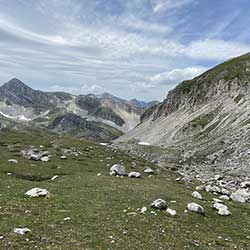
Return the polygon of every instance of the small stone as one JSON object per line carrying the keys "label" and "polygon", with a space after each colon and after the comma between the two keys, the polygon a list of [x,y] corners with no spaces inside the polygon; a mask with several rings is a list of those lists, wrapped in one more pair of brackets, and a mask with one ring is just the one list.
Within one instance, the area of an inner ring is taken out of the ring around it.
{"label": "small stone", "polygon": [[170,215],[172,216],[176,216],[177,213],[176,210],[170,209],[172,208],[167,208],[166,212]]}
{"label": "small stone", "polygon": [[230,201],[230,197],[226,195],[223,195],[219,196],[219,199],[228,201],[229,199]]}
{"label": "small stone", "polygon": [[31,154],[30,157],[31,160],[38,161],[40,160],[40,156],[35,154]]}
{"label": "small stone", "polygon": [[56,179],[60,176],[56,175],[52,177],[51,180],[52,181],[56,180]]}
{"label": "small stone", "polygon": [[219,203],[214,203],[212,207],[217,210],[221,209],[228,210],[228,207],[226,205]]}
{"label": "small stone", "polygon": [[40,159],[42,162],[48,162],[50,160],[48,156],[45,156]]}
{"label": "small stone", "polygon": [[45,189],[38,188],[34,188],[30,190],[25,193],[26,196],[33,197],[47,197],[49,196],[49,192]]}
{"label": "small stone", "polygon": [[199,192],[195,191],[192,193],[192,197],[196,199],[202,200],[203,198]]}
{"label": "small stone", "polygon": [[141,178],[141,174],[138,172],[130,172],[128,175],[129,178]]}
{"label": "small stone", "polygon": [[12,163],[16,163],[14,164],[18,163],[18,161],[14,159],[9,159],[8,162]]}
{"label": "small stone", "polygon": [[151,207],[154,208],[161,210],[163,210],[167,208],[167,205],[165,200],[161,199],[159,199],[155,200],[152,204],[151,202]]}
{"label": "small stone", "polygon": [[67,156],[63,155],[59,158],[64,160],[67,159]]}
{"label": "small stone", "polygon": [[99,173],[98,172],[97,177],[101,176],[101,173]]}
{"label": "small stone", "polygon": [[147,166],[144,170],[144,173],[148,174],[152,174],[150,175],[154,174],[154,170],[152,168],[148,167]]}
{"label": "small stone", "polygon": [[140,213],[145,214],[146,210],[147,212],[147,206],[146,208],[145,206],[141,208]]}
{"label": "small stone", "polygon": [[71,220],[71,217],[67,217],[62,220],[66,221]]}
{"label": "small stone", "polygon": [[223,201],[219,199],[215,198],[213,198],[213,201],[216,203],[223,203]]}
{"label": "small stone", "polygon": [[187,209],[190,211],[202,214],[204,213],[204,209],[201,205],[194,203],[188,203],[187,205]]}
{"label": "small stone", "polygon": [[31,230],[27,228],[15,228],[14,231],[14,233],[18,234],[23,235],[27,234],[31,232]]}
{"label": "small stone", "polygon": [[222,216],[227,216],[231,215],[231,212],[227,209],[220,208],[218,211],[218,214]]}

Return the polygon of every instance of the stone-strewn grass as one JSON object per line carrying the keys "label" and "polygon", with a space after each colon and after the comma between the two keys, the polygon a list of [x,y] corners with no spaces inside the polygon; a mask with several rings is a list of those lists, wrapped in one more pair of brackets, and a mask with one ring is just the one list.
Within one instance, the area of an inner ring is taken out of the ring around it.
{"label": "stone-strewn grass", "polygon": [[[180,184],[175,181],[176,176],[169,172],[163,172],[150,178],[144,175],[142,179],[117,178],[108,176],[109,168],[106,164],[118,163],[122,160],[129,171],[133,161],[137,163],[136,171],[142,172],[146,165],[155,168],[153,165],[139,159],[134,159],[124,154],[90,142],[67,137],[59,138],[55,135],[48,135],[35,133],[31,134],[12,133],[0,134],[0,236],[5,236],[0,241],[0,249],[12,250],[21,250],[48,249],[52,250],[115,249],[151,249],[195,250],[193,249],[212,250],[249,249],[250,223],[250,206],[231,202],[226,202],[232,214],[230,217],[220,217],[210,208],[213,195],[202,193],[206,200],[198,201],[206,210],[205,216],[184,212],[187,202],[197,202],[190,196],[195,186]],[[50,162],[37,162],[26,159],[20,156],[19,152],[30,145],[45,147],[41,150],[50,150],[52,157]],[[170,217],[163,211],[156,211],[157,215],[150,214],[151,208],[143,215],[139,213],[133,214],[139,208],[149,205],[156,198],[164,198],[170,207],[177,210],[177,217]],[[23,193],[34,187],[47,188],[51,194],[49,198],[25,198]],[[84,154],[78,156],[68,155],[67,160],[60,160],[61,149],[73,147]],[[13,233],[14,227],[27,227],[32,230],[31,234],[21,236]],[[51,181],[47,178],[56,175],[60,175],[58,179]],[[19,163],[9,163],[8,159],[17,159]],[[57,148],[52,147],[51,140],[56,144]],[[65,221],[66,216],[72,218]],[[7,173],[14,173],[8,177]],[[98,172],[103,175],[97,177]],[[177,203],[170,203],[171,199]],[[105,159],[112,156],[111,160]],[[20,178],[29,176],[31,178]]]}

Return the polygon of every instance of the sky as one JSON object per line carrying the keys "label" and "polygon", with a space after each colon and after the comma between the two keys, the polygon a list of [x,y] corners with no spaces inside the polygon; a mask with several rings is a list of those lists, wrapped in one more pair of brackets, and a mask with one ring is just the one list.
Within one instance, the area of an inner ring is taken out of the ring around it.
{"label": "sky", "polygon": [[168,91],[175,87],[182,80],[191,79],[217,64],[250,51],[250,0],[245,0],[0,0],[0,85],[12,78],[18,78],[33,88],[48,91],[63,91],[75,94],[85,94],[89,93],[100,94],[105,91],[125,99],[131,99],[135,98],[147,101],[164,99]]}

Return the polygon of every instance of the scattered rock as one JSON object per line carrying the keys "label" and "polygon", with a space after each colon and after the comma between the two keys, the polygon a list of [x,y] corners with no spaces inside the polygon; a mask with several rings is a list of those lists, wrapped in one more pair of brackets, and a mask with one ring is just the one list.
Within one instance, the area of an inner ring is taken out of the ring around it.
{"label": "scattered rock", "polygon": [[128,175],[128,177],[133,178],[141,178],[141,173],[137,172],[130,172]]}
{"label": "scattered rock", "polygon": [[243,182],[242,182],[240,186],[242,187],[240,188],[250,188],[250,181],[245,181]]}
{"label": "scattered rock", "polygon": [[50,195],[47,189],[36,188],[32,188],[34,189],[31,189],[25,193],[26,196],[33,197],[48,197]]}
{"label": "scattered rock", "polygon": [[144,173],[148,174],[152,174],[150,175],[154,174],[154,170],[152,168],[148,167],[146,167],[144,171]]}
{"label": "scattered rock", "polygon": [[230,197],[226,195],[223,195],[219,196],[219,199],[228,201],[229,199],[230,201]]}
{"label": "scattered rock", "polygon": [[216,193],[220,193],[221,191],[221,189],[219,187],[215,186],[214,186],[209,185],[205,187],[206,192]]}
{"label": "scattered rock", "polygon": [[8,162],[13,163],[17,163],[19,162],[15,159],[9,159]]}
{"label": "scattered rock", "polygon": [[232,194],[230,198],[234,201],[243,203],[248,202],[250,201],[250,192],[246,189],[240,189],[235,192],[233,193]]}
{"label": "scattered rock", "polygon": [[140,213],[145,214],[146,210],[147,212],[147,206],[146,208],[145,206],[141,208]]}
{"label": "scattered rock", "polygon": [[47,162],[51,159],[47,156],[44,156],[39,159],[44,162]]}
{"label": "scattered rock", "polygon": [[221,208],[221,209],[218,210],[218,214],[222,216],[227,216],[231,215],[231,212],[229,210]]}
{"label": "scattered rock", "polygon": [[30,157],[31,160],[38,161],[40,160],[40,156],[35,154],[31,154]]}
{"label": "scattered rock", "polygon": [[154,208],[161,210],[163,210],[167,208],[167,205],[165,200],[161,199],[159,199],[155,200],[152,204],[151,202],[151,207]]}
{"label": "scattered rock", "polygon": [[71,220],[71,217],[67,217],[62,220],[66,221]]}
{"label": "scattered rock", "polygon": [[110,169],[110,175],[114,175],[114,176],[118,175],[119,176],[125,176],[126,174],[126,169],[123,165],[119,164],[114,164]]}
{"label": "scattered rock", "polygon": [[202,214],[204,214],[204,209],[201,205],[194,203],[188,203],[187,205],[187,209],[190,211]]}
{"label": "scattered rock", "polygon": [[14,233],[18,234],[23,235],[27,234],[31,232],[31,230],[27,228],[15,228],[14,231]]}
{"label": "scattered rock", "polygon": [[196,199],[202,200],[203,198],[199,192],[195,191],[192,193],[192,197]]}
{"label": "scattered rock", "polygon": [[223,203],[223,201],[219,199],[215,198],[213,198],[213,201],[216,203]]}
{"label": "scattered rock", "polygon": [[170,209],[172,208],[167,208],[166,212],[170,215],[172,216],[176,216],[177,213],[176,210]]}
{"label": "scattered rock", "polygon": [[59,158],[64,160],[67,159],[67,156],[63,155]]}
{"label": "scattered rock", "polygon": [[60,176],[56,175],[52,177],[51,180],[52,181],[53,181],[59,177]]}
{"label": "scattered rock", "polygon": [[212,207],[217,210],[222,209],[228,210],[228,207],[225,205],[221,203],[214,203]]}
{"label": "scattered rock", "polygon": [[229,211],[227,206],[223,204],[219,203],[214,203],[213,205],[213,209],[214,207],[217,211],[218,209],[218,214],[222,216],[227,216],[231,214],[231,212]]}

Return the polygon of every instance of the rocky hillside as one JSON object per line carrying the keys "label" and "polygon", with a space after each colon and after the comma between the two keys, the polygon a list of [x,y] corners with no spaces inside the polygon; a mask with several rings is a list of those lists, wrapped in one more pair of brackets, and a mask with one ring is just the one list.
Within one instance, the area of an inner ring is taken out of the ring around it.
{"label": "rocky hillside", "polygon": [[[60,119],[60,117],[70,118],[74,113],[78,120],[87,121],[83,124],[101,124],[102,130],[106,130],[106,134],[110,134],[111,131],[115,132],[115,136],[122,133],[117,133],[117,129],[123,132],[131,131],[140,121],[140,116],[151,103],[126,101],[106,93],[100,96],[96,96],[92,94],[76,96],[68,93],[58,92],[44,92],[33,89],[17,79],[12,79],[0,87],[0,114],[4,117],[11,120],[35,125],[41,125],[44,127],[54,127],[54,131],[58,127],[53,125]],[[73,125],[75,132],[79,128],[82,133],[82,128]],[[64,123],[64,130],[74,130],[70,128],[66,128]],[[114,134],[110,138],[114,139]],[[98,133],[96,136],[99,137]]]}
{"label": "rocky hillside", "polygon": [[[141,124],[132,131],[118,140],[118,142],[131,142],[130,146],[134,148],[134,151],[141,152],[141,147],[135,145],[140,141],[148,145],[160,147],[157,149],[150,147],[147,148],[147,156],[164,164],[170,162],[185,167],[191,174],[196,175],[200,173],[205,174],[206,170],[210,174],[215,172],[226,173],[237,175],[243,175],[250,172],[249,162],[250,160],[250,88],[250,54],[246,54],[230,60],[214,68],[191,80],[185,81],[179,84],[176,88],[169,92],[165,100],[160,104],[153,107],[145,112],[141,118]],[[141,154],[146,154],[143,149]]]}
{"label": "rocky hillside", "polygon": [[72,113],[67,113],[67,114],[60,116],[56,117],[49,126],[49,130],[50,129],[54,131],[77,135],[86,138],[104,141],[107,141],[111,139],[114,139],[122,135],[122,132],[118,130],[107,125],[95,122],[88,121],[85,119]]}

